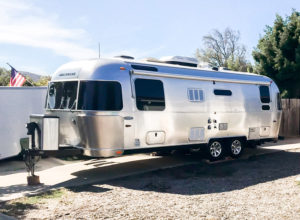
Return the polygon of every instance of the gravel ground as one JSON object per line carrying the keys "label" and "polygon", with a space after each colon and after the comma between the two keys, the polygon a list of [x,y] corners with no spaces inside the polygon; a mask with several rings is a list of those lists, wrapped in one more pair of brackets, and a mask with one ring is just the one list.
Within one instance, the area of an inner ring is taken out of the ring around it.
{"label": "gravel ground", "polygon": [[[61,197],[41,200],[37,203],[19,208],[19,212],[14,213],[15,217],[22,219],[30,219],[34,218],[41,219],[211,219],[300,219],[300,185],[295,182],[296,177],[300,174],[300,150],[291,152],[283,152],[254,157],[247,160],[236,160],[223,163],[207,164],[202,162],[198,164],[158,171],[97,184],[66,189]],[[18,200],[0,204],[0,209],[4,210]]]}

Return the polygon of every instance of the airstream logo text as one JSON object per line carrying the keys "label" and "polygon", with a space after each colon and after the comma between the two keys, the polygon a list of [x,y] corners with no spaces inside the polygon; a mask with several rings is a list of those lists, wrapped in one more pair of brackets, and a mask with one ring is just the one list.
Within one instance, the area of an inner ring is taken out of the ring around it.
{"label": "airstream logo text", "polygon": [[76,73],[74,72],[72,73],[60,73],[59,76],[76,76]]}

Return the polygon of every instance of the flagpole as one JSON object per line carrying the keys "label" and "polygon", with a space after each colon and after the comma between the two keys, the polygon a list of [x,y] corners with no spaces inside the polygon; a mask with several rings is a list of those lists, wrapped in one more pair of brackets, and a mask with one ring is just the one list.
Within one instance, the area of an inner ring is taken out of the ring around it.
{"label": "flagpole", "polygon": [[[29,78],[28,80],[26,76],[23,77],[25,77],[27,82],[33,87],[35,87],[35,85],[31,82],[30,82]],[[20,71],[17,71],[16,69],[7,62],[6,64],[9,66],[13,69],[14,69],[18,72]]]}
{"label": "flagpole", "polygon": [[14,69],[8,62],[6,64],[9,66]]}
{"label": "flagpole", "polygon": [[27,81],[33,86],[31,87],[35,87],[36,86],[32,83],[30,81],[28,78],[25,77],[27,76],[23,76],[27,79],[25,80]]}
{"label": "flagpole", "polygon": [[99,60],[100,58],[100,41],[98,44],[98,49],[99,55],[98,53],[99,56]]}

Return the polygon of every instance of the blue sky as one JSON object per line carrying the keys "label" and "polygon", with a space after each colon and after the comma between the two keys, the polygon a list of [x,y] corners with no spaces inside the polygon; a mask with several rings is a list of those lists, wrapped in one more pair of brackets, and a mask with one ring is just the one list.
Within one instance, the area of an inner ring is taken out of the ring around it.
{"label": "blue sky", "polygon": [[223,30],[227,27],[240,31],[242,43],[247,47],[249,60],[251,56],[251,51],[256,45],[266,25],[272,25],[277,13],[283,16],[289,15],[293,9],[300,10],[300,0],[253,0],[249,1],[227,0],[147,0],[113,0],[109,1],[97,0],[0,0],[0,66],[7,68],[6,62],[12,64],[17,70],[28,71],[35,73],[51,75],[60,65],[71,60],[94,58],[98,57],[98,42],[101,42],[101,56],[110,57],[121,54],[131,55],[137,58],[154,57],[158,58],[171,55],[194,56],[195,50],[201,47],[202,37],[215,29]]}

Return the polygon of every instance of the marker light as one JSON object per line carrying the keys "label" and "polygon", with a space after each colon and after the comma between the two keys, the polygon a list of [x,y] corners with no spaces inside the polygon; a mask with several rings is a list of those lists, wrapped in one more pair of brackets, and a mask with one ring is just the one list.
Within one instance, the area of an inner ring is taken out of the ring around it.
{"label": "marker light", "polygon": [[118,155],[120,155],[124,152],[120,151],[116,151],[117,156]]}
{"label": "marker light", "polygon": [[120,70],[125,70],[125,67],[120,67]]}

